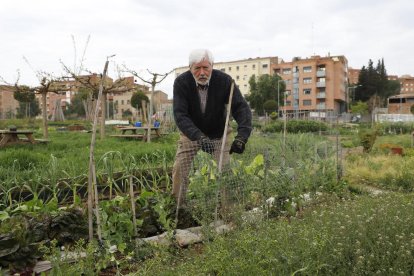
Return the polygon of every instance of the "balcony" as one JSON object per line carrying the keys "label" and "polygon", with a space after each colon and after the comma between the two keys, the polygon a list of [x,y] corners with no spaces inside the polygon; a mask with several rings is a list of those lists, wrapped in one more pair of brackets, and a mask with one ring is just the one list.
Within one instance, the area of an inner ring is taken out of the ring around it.
{"label": "balcony", "polygon": [[317,92],[316,98],[318,99],[322,99],[326,98],[326,92],[319,92],[318,94]]}
{"label": "balcony", "polygon": [[318,109],[323,110],[321,109],[326,109],[326,104],[324,103],[320,103],[316,105],[316,109]]}
{"label": "balcony", "polygon": [[293,93],[293,99],[298,100],[299,98],[299,94],[297,93]]}
{"label": "balcony", "polygon": [[316,85],[316,87],[326,87],[326,83],[324,82],[317,82]]}
{"label": "balcony", "polygon": [[316,74],[318,78],[319,77],[325,77],[326,75],[326,71],[324,70],[317,70]]}

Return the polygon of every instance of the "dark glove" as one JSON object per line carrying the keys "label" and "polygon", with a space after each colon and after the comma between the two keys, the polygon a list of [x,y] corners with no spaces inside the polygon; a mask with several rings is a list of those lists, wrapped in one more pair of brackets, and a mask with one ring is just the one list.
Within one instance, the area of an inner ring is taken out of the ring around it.
{"label": "dark glove", "polygon": [[198,141],[202,151],[206,152],[207,153],[211,154],[215,151],[214,142],[207,137],[205,136],[200,136],[202,137]]}
{"label": "dark glove", "polygon": [[231,146],[230,151],[229,153],[232,154],[233,152],[236,153],[240,154],[244,152],[245,148],[245,145],[247,141],[248,140],[244,138],[239,136],[236,136],[234,141],[233,142]]}

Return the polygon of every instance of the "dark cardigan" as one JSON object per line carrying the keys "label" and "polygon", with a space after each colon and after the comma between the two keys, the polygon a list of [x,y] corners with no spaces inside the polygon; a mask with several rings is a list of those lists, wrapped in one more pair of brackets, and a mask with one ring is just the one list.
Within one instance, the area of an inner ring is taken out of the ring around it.
{"label": "dark cardigan", "polygon": [[[226,116],[226,105],[228,102],[231,84],[231,77],[228,75],[218,70],[213,70],[209,83],[208,92],[208,97],[204,115],[201,111],[199,93],[198,93],[195,80],[190,71],[186,71],[175,79],[173,91],[173,110],[175,121],[180,131],[192,141],[198,140],[203,134],[212,139],[221,138],[224,132]],[[251,110],[242,95],[239,89],[235,85],[232,99],[231,114],[238,124],[237,135],[247,140],[249,138],[252,128]]]}

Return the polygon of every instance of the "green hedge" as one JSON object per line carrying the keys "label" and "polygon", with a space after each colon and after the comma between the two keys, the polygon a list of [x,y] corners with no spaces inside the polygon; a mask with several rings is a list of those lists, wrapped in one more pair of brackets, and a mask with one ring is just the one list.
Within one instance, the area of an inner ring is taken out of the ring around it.
{"label": "green hedge", "polygon": [[408,122],[399,122],[391,123],[387,122],[389,123],[383,123],[377,126],[381,130],[382,134],[410,134],[414,129],[414,123]]}
{"label": "green hedge", "polygon": [[[287,132],[292,133],[302,133],[311,132],[326,131],[328,128],[327,124],[323,122],[319,121],[305,120],[288,120],[287,122],[286,129],[287,127]],[[264,127],[263,132],[268,133],[282,132],[284,127],[284,122],[279,120],[275,122],[268,125]]]}

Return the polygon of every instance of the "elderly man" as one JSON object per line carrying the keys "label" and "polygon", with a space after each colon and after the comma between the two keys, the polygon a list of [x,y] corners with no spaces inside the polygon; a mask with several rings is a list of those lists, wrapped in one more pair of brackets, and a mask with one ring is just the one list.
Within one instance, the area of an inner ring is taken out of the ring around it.
{"label": "elderly man", "polygon": [[[179,203],[184,199],[187,190],[189,170],[195,155],[200,149],[211,154],[218,160],[220,147],[216,146],[224,134],[226,118],[226,106],[229,100],[232,78],[228,75],[221,71],[213,69],[213,55],[208,49],[193,50],[189,56],[189,70],[177,77],[174,83],[173,96],[173,111],[176,124],[181,132],[173,170],[173,194]],[[251,122],[251,111],[247,103],[241,94],[239,89],[235,85],[231,105],[231,114],[237,123],[237,135],[230,146],[230,140],[226,141],[223,163],[228,163],[230,153],[243,153],[252,129]],[[228,134],[232,131],[229,126]]]}

